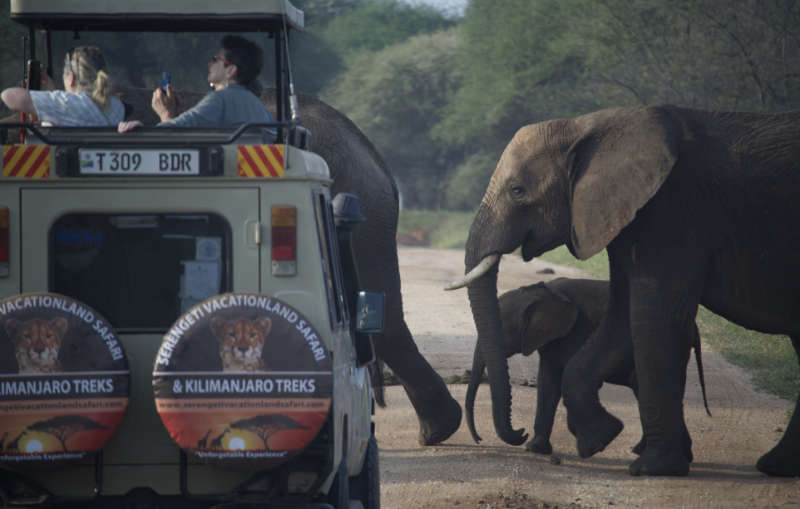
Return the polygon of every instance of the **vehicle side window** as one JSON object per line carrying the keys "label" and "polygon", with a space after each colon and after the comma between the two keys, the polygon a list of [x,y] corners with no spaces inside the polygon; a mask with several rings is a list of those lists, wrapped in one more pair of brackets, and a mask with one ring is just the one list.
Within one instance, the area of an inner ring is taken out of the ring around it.
{"label": "vehicle side window", "polygon": [[316,220],[320,242],[320,246],[323,262],[323,273],[326,284],[330,317],[332,326],[338,326],[349,322],[345,300],[345,295],[338,242],[331,203],[327,196],[321,193],[314,193]]}
{"label": "vehicle side window", "polygon": [[230,291],[230,227],[226,220],[215,214],[206,213],[176,214],[68,214],[60,217],[51,227],[49,246],[49,268],[50,290],[81,300],[99,311],[120,332],[147,332],[166,331],[180,315],[194,305],[211,296]]}

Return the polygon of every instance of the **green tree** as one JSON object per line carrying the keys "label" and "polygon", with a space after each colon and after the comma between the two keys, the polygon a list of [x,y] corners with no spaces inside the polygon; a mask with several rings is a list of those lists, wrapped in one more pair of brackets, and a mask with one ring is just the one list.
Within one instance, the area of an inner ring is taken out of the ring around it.
{"label": "green tree", "polygon": [[313,27],[301,33],[293,35],[290,41],[291,55],[291,64],[296,90],[314,94],[319,94],[322,89],[339,73],[343,70],[342,58],[329,43],[320,38],[318,32]]}
{"label": "green tree", "polygon": [[556,0],[474,0],[468,5],[462,25],[465,50],[459,64],[465,77],[463,86],[453,98],[446,116],[436,130],[437,137],[448,143],[461,145],[474,143],[478,140],[493,147],[506,142],[520,126],[541,119],[578,113],[595,107],[597,103],[592,95],[579,88],[585,72],[584,59],[575,49],[576,42],[572,36],[573,21],[582,3]]}
{"label": "green tree", "polygon": [[591,16],[585,13],[576,25],[585,49],[586,66],[591,69],[592,81],[599,85],[618,89],[629,103],[648,104],[663,102],[710,109],[774,111],[798,106],[800,83],[800,2],[743,0],[735,3],[713,0],[671,1],[637,0],[633,2],[618,0],[599,0]]}
{"label": "green tree", "polygon": [[450,172],[448,172],[444,189],[444,208],[450,210],[474,211],[479,204],[499,159],[499,153],[481,151],[472,154]]}
{"label": "green tree", "polygon": [[368,1],[364,0],[305,0],[296,2],[297,7],[304,9],[306,20],[306,30],[294,36],[291,43],[294,72],[298,90],[318,94],[344,70],[344,62],[355,58],[355,54],[362,51],[376,51],[403,41],[416,34],[428,33],[455,23],[433,8],[425,6],[412,6],[393,0]]}
{"label": "green tree", "polygon": [[366,0],[294,0],[293,4],[304,12],[305,22],[305,31],[292,33],[290,42],[293,76],[295,80],[296,89],[307,93],[318,94],[337,74],[343,70],[342,57],[329,42],[322,38],[322,33],[330,21],[344,15],[364,4]]}
{"label": "green tree", "polygon": [[293,4],[304,12],[307,26],[323,26],[332,18],[342,15],[366,2],[366,0],[293,0]]}
{"label": "green tree", "polygon": [[455,63],[462,43],[455,29],[430,34],[418,35],[403,43],[388,47],[378,52],[362,52],[349,61],[346,72],[323,94],[323,98],[347,114],[378,147],[399,182],[406,206],[434,208],[440,206],[444,197],[444,174],[454,166],[459,154],[431,138],[430,130],[441,117],[450,98],[461,82],[461,75],[455,70]]}
{"label": "green tree", "polygon": [[433,32],[451,26],[454,22],[432,7],[426,6],[413,6],[401,3],[396,0],[379,0],[365,3],[354,9],[349,10],[335,17],[327,24],[320,36],[343,57],[348,58],[355,52],[362,50],[376,51],[404,41],[417,34]]}
{"label": "green tree", "polygon": [[464,50],[458,66],[465,80],[448,107],[445,116],[433,132],[437,138],[457,148],[482,143],[484,152],[497,153],[522,125],[547,119],[572,116],[607,107],[664,103],[707,109],[773,111],[800,108],[800,2],[788,0],[744,0],[736,2],[709,0],[471,0],[461,26]]}

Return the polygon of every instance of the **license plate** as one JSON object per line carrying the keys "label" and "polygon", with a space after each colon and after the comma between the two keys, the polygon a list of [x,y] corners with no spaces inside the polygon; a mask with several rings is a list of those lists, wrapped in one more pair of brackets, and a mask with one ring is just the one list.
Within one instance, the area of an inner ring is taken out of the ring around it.
{"label": "license plate", "polygon": [[80,175],[200,175],[199,150],[163,149],[97,149],[88,148],[79,150]]}

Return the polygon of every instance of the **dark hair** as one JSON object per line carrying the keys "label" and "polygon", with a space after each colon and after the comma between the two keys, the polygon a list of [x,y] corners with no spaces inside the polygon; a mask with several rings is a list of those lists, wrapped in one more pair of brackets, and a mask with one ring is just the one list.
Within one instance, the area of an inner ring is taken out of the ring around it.
{"label": "dark hair", "polygon": [[263,52],[262,48],[253,42],[240,36],[228,35],[222,38],[220,45],[226,59],[237,66],[236,82],[251,90],[256,96],[260,96],[262,87],[257,78],[262,68],[263,60]]}

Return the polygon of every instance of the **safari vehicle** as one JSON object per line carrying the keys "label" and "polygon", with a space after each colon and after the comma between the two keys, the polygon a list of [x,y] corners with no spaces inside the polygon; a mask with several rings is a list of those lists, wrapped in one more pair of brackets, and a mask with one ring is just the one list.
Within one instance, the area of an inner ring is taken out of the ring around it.
{"label": "safari vehicle", "polygon": [[222,33],[242,33],[262,45],[273,70],[278,99],[275,123],[242,125],[236,128],[144,128],[120,136],[113,128],[49,128],[32,122],[5,125],[0,200],[0,505],[39,507],[320,507],[379,506],[378,459],[372,419],[373,404],[368,368],[374,357],[368,333],[382,330],[383,294],[360,291],[348,233],[361,220],[357,196],[331,196],[328,165],[305,147],[306,133],[296,125],[288,51],[289,31],[303,29],[303,13],[286,0],[197,1],[11,0],[11,18],[28,27],[28,58],[51,69],[74,43],[90,44],[98,31],[107,36],[151,31],[163,37],[205,33],[215,46]]}

